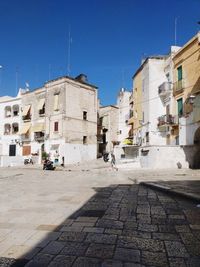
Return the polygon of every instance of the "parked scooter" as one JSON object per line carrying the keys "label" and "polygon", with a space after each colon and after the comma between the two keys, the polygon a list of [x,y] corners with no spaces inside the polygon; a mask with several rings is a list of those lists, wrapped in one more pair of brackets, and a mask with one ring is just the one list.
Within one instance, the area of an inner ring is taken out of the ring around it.
{"label": "parked scooter", "polygon": [[108,152],[104,152],[103,154],[103,158],[104,162],[108,162],[109,160],[109,153]]}
{"label": "parked scooter", "polygon": [[53,161],[46,159],[43,164],[43,170],[55,170],[55,166],[53,165]]}
{"label": "parked scooter", "polygon": [[33,162],[32,158],[27,158],[25,159],[24,160],[24,165],[31,164],[33,164]]}

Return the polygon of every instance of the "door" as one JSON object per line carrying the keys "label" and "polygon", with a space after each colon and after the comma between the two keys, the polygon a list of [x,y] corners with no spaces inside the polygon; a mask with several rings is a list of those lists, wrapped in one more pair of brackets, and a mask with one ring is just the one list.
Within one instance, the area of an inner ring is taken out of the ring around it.
{"label": "door", "polygon": [[16,145],[10,145],[9,148],[9,156],[16,156]]}
{"label": "door", "polygon": [[23,154],[23,156],[27,156],[31,154],[31,146],[23,146],[22,156]]}

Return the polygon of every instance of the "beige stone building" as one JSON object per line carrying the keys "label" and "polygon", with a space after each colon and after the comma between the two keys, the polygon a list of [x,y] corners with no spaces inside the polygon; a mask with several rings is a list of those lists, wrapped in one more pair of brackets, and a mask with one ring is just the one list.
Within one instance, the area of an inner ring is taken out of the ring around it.
{"label": "beige stone building", "polygon": [[173,59],[174,65],[174,78],[175,78],[173,90],[174,100],[173,111],[173,115],[178,117],[176,123],[173,128],[172,134],[171,138],[176,138],[178,144],[185,146],[186,156],[189,162],[191,167],[200,167],[200,32],[187,42],[175,55]]}
{"label": "beige stone building", "polygon": [[58,160],[58,163],[70,164],[92,159],[96,159],[97,149],[97,143],[96,139],[97,129],[97,87],[89,84],[86,76],[83,74],[74,79],[70,77],[62,77],[48,82],[41,88],[37,89],[32,92],[26,92],[22,97],[22,118],[23,124],[20,133],[22,137],[23,147],[23,155],[27,155],[31,154],[38,155],[40,162],[41,158],[42,152],[47,152],[52,160]]}
{"label": "beige stone building", "polygon": [[118,107],[113,105],[108,105],[110,106],[103,106],[99,108],[99,114],[98,133],[98,137],[97,135],[98,141],[98,150],[99,154],[103,154],[103,152],[111,152],[116,144],[118,144],[118,131],[119,109]]}

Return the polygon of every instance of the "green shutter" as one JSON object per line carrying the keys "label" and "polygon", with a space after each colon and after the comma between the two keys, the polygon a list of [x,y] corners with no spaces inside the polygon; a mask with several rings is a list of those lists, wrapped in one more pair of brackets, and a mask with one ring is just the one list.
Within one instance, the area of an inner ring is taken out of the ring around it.
{"label": "green shutter", "polygon": [[180,117],[183,113],[183,102],[182,98],[181,98],[177,100],[178,110],[178,114]]}
{"label": "green shutter", "polygon": [[182,66],[181,66],[177,68],[178,76],[178,81],[182,80]]}

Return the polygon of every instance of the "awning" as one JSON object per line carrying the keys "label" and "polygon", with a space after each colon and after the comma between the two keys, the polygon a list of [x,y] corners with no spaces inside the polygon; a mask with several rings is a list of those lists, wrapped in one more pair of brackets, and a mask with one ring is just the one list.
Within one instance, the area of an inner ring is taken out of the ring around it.
{"label": "awning", "polygon": [[59,100],[59,95],[57,94],[55,95],[54,96],[54,111],[56,111],[60,108],[58,108]]}
{"label": "awning", "polygon": [[42,110],[44,106],[45,102],[45,101],[44,97],[43,99],[40,99],[38,105],[38,110]]}
{"label": "awning", "polygon": [[39,124],[34,124],[36,125],[32,126],[31,130],[33,131],[31,132],[40,132],[44,131],[44,127],[45,129],[44,124],[45,123],[37,123]]}
{"label": "awning", "polygon": [[30,109],[31,105],[28,105],[23,108],[22,116],[26,116],[28,113]]}
{"label": "awning", "polygon": [[31,124],[29,123],[25,124],[21,127],[21,128],[19,132],[20,135],[25,134],[27,133],[31,126]]}

